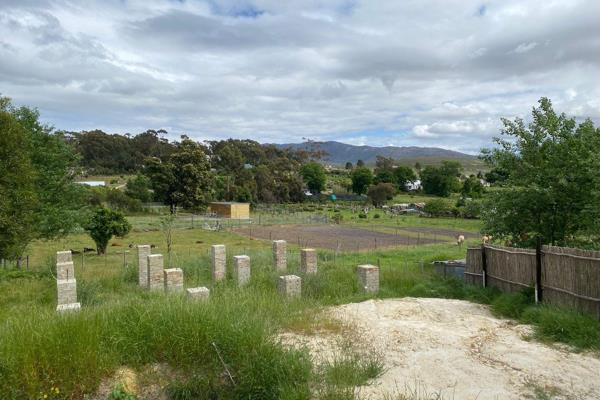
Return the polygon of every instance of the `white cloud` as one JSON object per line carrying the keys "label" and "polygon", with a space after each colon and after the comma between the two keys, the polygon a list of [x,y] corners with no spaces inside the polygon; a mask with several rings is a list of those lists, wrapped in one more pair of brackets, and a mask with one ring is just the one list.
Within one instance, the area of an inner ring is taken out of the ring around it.
{"label": "white cloud", "polygon": [[0,90],[18,103],[39,107],[43,117],[56,127],[74,130],[99,128],[114,132],[138,132],[151,128],[168,127],[176,138],[183,132],[200,140],[208,138],[247,137],[266,142],[293,142],[302,138],[343,140],[350,143],[441,146],[475,152],[497,134],[501,117],[525,116],[541,95],[553,98],[556,108],[583,117],[600,118],[600,26],[595,19],[600,13],[600,2],[593,0],[548,1],[528,0],[425,0],[417,2],[350,0],[279,0],[93,1],[58,0],[50,2],[4,0],[0,14]]}

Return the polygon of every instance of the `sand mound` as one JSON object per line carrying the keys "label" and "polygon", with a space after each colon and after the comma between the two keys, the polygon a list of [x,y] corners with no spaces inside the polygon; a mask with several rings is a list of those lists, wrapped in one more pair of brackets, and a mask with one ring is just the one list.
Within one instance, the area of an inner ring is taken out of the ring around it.
{"label": "sand mound", "polygon": [[[514,322],[493,317],[487,307],[460,300],[403,298],[390,300],[373,300],[331,308],[327,312],[333,317],[356,329],[355,335],[363,341],[367,339],[370,346],[383,355],[386,370],[382,376],[359,390],[361,398],[378,399],[387,394],[421,392],[441,394],[444,399],[515,399],[532,398],[575,399],[600,399],[600,360],[597,355],[573,353],[563,346],[550,346],[527,340],[532,328]],[[295,336],[295,342],[307,345],[316,358],[337,350],[326,347],[335,346],[336,340],[326,334],[311,336]]]}

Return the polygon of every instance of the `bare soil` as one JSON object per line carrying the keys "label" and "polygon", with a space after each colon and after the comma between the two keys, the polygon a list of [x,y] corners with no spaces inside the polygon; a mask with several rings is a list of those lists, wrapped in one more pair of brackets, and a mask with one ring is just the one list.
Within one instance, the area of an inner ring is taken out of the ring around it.
{"label": "bare soil", "polygon": [[285,240],[292,244],[297,244],[301,246],[346,251],[360,251],[388,247],[442,243],[446,240],[439,240],[420,238],[417,242],[416,238],[399,234],[398,235],[339,225],[285,225],[283,226],[258,226],[234,228],[233,232],[252,238],[272,240]]}
{"label": "bare soil", "polygon": [[358,346],[371,346],[371,350],[382,356],[385,364],[384,373],[366,386],[356,388],[359,398],[366,399],[427,398],[480,400],[495,399],[600,399],[600,355],[590,353],[575,353],[565,346],[547,345],[531,340],[532,327],[509,320],[494,318],[487,307],[460,300],[402,298],[404,299],[373,300],[330,308],[325,312],[328,318],[335,318],[345,326],[353,327],[344,333],[318,332],[314,335],[284,334],[284,344],[307,346],[315,361],[341,351],[338,343],[344,343],[340,336],[355,337]]}

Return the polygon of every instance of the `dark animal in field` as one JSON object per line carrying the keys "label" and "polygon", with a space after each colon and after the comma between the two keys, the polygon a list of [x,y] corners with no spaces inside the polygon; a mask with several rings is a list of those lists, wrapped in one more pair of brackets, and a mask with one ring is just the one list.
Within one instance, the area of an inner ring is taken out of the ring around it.
{"label": "dark animal in field", "polygon": [[113,243],[112,242],[111,247],[122,247],[122,244],[118,243]]}
{"label": "dark animal in field", "polygon": [[92,252],[96,252],[96,249],[92,248],[90,248],[84,247],[83,252],[84,250],[84,253]]}
{"label": "dark animal in field", "polygon": [[71,253],[74,254],[81,254],[81,252],[76,250],[70,249]]}
{"label": "dark animal in field", "polygon": [[156,248],[157,246],[153,244],[149,245],[152,247],[150,248]]}
{"label": "dark animal in field", "polygon": [[196,241],[196,244],[202,244],[205,242],[203,241],[200,240]]}

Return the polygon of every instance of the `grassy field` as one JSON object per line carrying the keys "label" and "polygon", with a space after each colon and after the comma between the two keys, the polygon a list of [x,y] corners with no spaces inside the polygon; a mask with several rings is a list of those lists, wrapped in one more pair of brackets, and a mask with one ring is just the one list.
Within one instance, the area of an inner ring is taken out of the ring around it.
{"label": "grassy field", "polygon": [[[464,258],[465,250],[451,243],[354,253],[319,251],[319,271],[317,275],[303,277],[302,299],[283,301],[276,291],[277,272],[272,271],[269,241],[253,240],[224,231],[218,232],[199,229],[179,229],[175,231],[170,265],[184,269],[185,287],[206,286],[211,288],[210,300],[205,303],[194,303],[177,294],[152,293],[138,288],[136,252],[128,244],[155,244],[153,252],[167,255],[163,232],[152,229],[146,217],[133,217],[135,230],[126,238],[112,240],[106,257],[93,254],[74,255],[81,312],[67,315],[56,315],[56,285],[54,279],[54,255],[57,250],[94,247],[90,239],[84,234],[69,236],[61,242],[35,242],[30,250],[30,271],[0,270],[0,398],[80,398],[97,390],[99,384],[123,365],[144,372],[149,365],[167,365],[170,369],[165,390],[171,399],[310,399],[354,399],[354,385],[364,383],[381,373],[382,364],[376,356],[360,352],[351,346],[329,363],[315,365],[306,350],[284,347],[277,338],[280,332],[310,332],[316,329],[343,329],[318,316],[325,306],[361,301],[371,297],[361,292],[355,277],[355,265],[369,263],[381,265],[380,298],[408,296],[457,298],[492,304],[495,312],[537,325],[536,335],[540,340],[565,342],[582,349],[600,349],[600,323],[584,316],[551,308],[533,306],[528,295],[502,295],[496,292],[469,287],[455,280],[444,280],[433,274],[430,264],[432,260]],[[236,288],[231,279],[216,285],[211,283],[209,249],[211,244],[227,244],[229,276],[232,255],[248,254],[253,262],[251,284],[243,289]],[[422,225],[477,230],[472,222],[406,218],[400,222],[407,226]],[[291,243],[288,250],[288,272],[299,274],[299,249]],[[393,225],[399,222],[382,218],[377,224]],[[115,388],[114,399],[122,398],[119,389]],[[228,379],[223,362],[233,376]],[[365,223],[348,218],[351,224]],[[150,374],[150,380],[159,378]]]}

